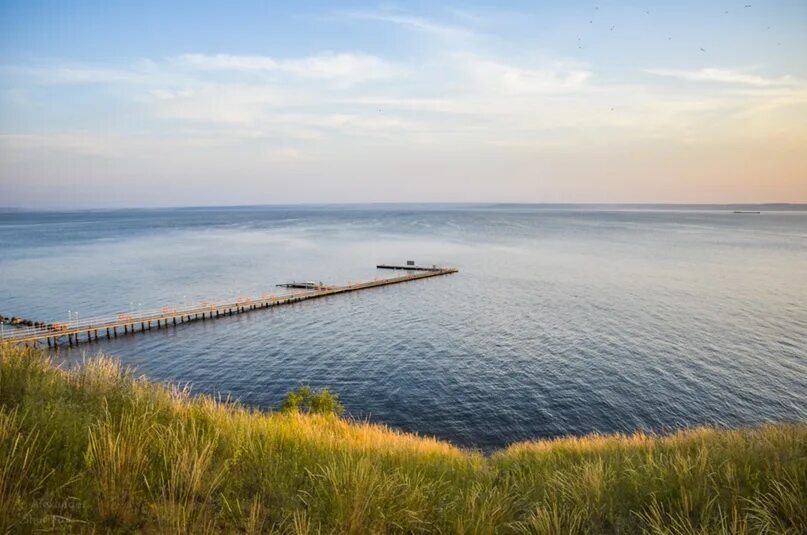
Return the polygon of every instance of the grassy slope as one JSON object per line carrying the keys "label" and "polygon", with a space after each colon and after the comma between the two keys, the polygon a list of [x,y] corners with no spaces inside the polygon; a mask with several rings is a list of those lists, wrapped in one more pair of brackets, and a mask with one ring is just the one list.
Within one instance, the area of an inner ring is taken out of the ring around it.
{"label": "grassy slope", "polygon": [[435,440],[399,433],[381,426],[352,423],[333,417],[257,412],[147,382],[121,370],[114,360],[97,357],[81,370],[67,373],[54,367],[40,352],[0,346],[0,532],[26,532],[46,528],[75,532],[136,531],[155,533],[182,532],[382,533],[391,532],[516,533],[806,533],[807,524],[807,425],[779,425],[736,431],[698,429],[667,436],[596,436],[517,444],[488,458]]}

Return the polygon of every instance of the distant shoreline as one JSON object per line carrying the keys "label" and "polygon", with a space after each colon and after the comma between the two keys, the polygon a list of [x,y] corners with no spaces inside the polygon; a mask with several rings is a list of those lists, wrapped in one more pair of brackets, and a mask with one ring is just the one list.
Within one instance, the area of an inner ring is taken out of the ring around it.
{"label": "distant shoreline", "polygon": [[409,203],[387,202],[370,202],[368,203],[313,203],[234,205],[162,206],[146,207],[142,206],[120,207],[67,207],[63,208],[43,207],[0,207],[0,215],[34,213],[88,213],[164,211],[247,210],[293,210],[297,209],[324,210],[382,210],[407,209],[415,211],[473,209],[517,209],[550,210],[635,211],[715,211],[738,212],[807,212],[807,203],[760,203],[756,204],[736,203],[551,203],[524,203],[490,202],[467,203],[455,202],[413,202]]}

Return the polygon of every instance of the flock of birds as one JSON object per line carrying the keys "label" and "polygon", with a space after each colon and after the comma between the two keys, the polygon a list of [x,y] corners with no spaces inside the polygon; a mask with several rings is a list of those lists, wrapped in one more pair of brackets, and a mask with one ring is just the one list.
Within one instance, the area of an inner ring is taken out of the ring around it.
{"label": "flock of birds", "polygon": [[[577,38],[578,44],[578,49],[583,49],[582,41],[582,37],[578,36]],[[608,31],[612,32],[616,29],[616,25],[611,25]],[[700,52],[705,53],[708,51],[703,47],[699,47]],[[752,7],[752,4],[745,4],[743,8],[747,9]],[[650,15],[652,11],[648,10],[644,10],[646,15]],[[590,19],[588,24],[593,24],[595,19]],[[728,15],[730,13],[729,10],[725,10],[724,14]],[[599,6],[595,6],[595,11],[599,11]],[[672,40],[672,36],[668,36],[668,40],[671,41]],[[613,112],[615,108],[611,107],[609,111]],[[379,107],[378,111],[380,114],[383,110]],[[770,31],[770,25],[766,28]],[[781,45],[781,41],[776,44]]]}
{"label": "flock of birds", "polygon": [[[584,48],[580,42],[582,40],[581,37],[578,37],[578,49]],[[613,25],[609,27],[609,31],[613,32],[616,27],[617,26]],[[752,4],[745,4],[743,7],[747,9],[752,7]],[[705,48],[701,47],[700,46],[699,50],[704,53],[706,52]],[[650,15],[650,10],[644,10],[646,15]],[[588,24],[593,24],[595,20],[590,19]],[[595,6],[595,11],[599,11],[599,6]],[[729,14],[729,10],[725,10],[723,14]],[[668,36],[668,40],[672,41],[672,36]],[[781,41],[777,44],[781,46]],[[768,25],[768,31],[770,28]]]}

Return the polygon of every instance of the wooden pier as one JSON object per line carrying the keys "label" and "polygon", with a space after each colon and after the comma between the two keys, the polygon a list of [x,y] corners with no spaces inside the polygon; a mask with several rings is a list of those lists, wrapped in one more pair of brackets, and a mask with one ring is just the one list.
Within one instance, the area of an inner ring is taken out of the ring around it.
{"label": "wooden pier", "polygon": [[[204,321],[317,298],[456,273],[458,269],[447,267],[433,267],[425,268],[413,266],[399,267],[380,265],[377,268],[402,269],[415,272],[399,276],[337,286],[326,286],[319,283],[309,286],[305,283],[300,283],[305,290],[281,295],[263,295],[259,298],[241,297],[235,301],[221,304],[207,303],[182,309],[163,307],[160,311],[137,314],[131,313],[122,313],[112,317],[85,319],[80,322],[58,323],[39,323],[34,327],[5,330],[0,333],[0,342],[6,342],[39,345],[46,343],[49,348],[66,342],[70,346],[103,338],[115,338],[119,336],[171,327],[194,321]],[[287,283],[286,287],[299,289],[298,283]]]}

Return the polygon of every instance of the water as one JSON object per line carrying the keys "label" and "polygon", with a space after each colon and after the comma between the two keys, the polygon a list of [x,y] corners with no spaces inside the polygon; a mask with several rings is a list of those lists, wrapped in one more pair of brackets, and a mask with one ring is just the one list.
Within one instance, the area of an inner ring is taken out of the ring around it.
{"label": "water", "polygon": [[337,391],[352,416],[486,450],[524,439],[596,432],[660,431],[697,424],[748,425],[766,421],[807,420],[807,212],[766,212],[760,215],[737,215],[723,208],[675,209],[521,206],[370,206],[362,207],[278,207],[0,214],[0,314],[66,322],[69,309],[82,317],[270,293],[275,283],[296,279],[341,283],[376,277],[376,262],[412,260],[460,267],[459,274],[350,294],[93,344],[59,354],[72,362],[100,350],[117,356],[151,378],[192,384],[194,391],[229,395],[253,406],[276,407],[286,392],[304,383]]}

